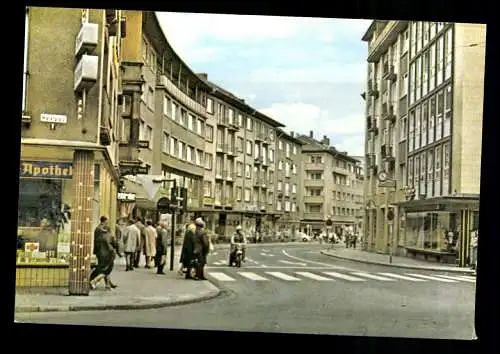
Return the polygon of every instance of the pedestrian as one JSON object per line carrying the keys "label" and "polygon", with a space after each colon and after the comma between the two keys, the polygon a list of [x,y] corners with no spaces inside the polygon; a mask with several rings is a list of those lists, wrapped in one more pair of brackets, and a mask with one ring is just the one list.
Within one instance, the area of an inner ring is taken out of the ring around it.
{"label": "pedestrian", "polygon": [[357,235],[355,234],[353,234],[351,235],[352,239],[352,245],[354,249],[356,249],[357,239]]}
{"label": "pedestrian", "polygon": [[182,265],[182,269],[185,269],[185,276],[187,280],[193,278],[192,272],[193,266],[193,261],[195,261],[194,252],[196,227],[194,223],[187,226],[184,236],[180,258],[180,262]]}
{"label": "pedestrian", "polygon": [[474,230],[472,234],[471,245],[471,250],[470,265],[472,269],[476,269],[477,259],[478,238],[478,230]]}
{"label": "pedestrian", "polygon": [[207,262],[207,255],[208,257],[210,243],[209,242],[208,236],[204,229],[205,227],[205,222],[200,218],[195,219],[195,228],[194,250],[193,254],[194,256],[196,273],[195,278],[197,280],[206,280],[204,273],[204,268]]}
{"label": "pedestrian", "polygon": [[106,289],[116,288],[116,285],[111,282],[110,274],[113,268],[116,255],[116,246],[117,248],[116,240],[111,233],[108,224],[108,218],[104,216],[101,216],[100,223],[96,228],[94,232],[94,247],[93,252],[96,256],[98,263],[89,277],[89,281],[91,289],[95,289],[98,282],[104,279],[106,284]]}
{"label": "pedestrian", "polygon": [[153,263],[153,259],[156,255],[156,245],[157,233],[156,229],[153,225],[152,219],[146,222],[147,225],[144,230],[145,234],[144,250],[146,262],[146,268],[152,268]]}
{"label": "pedestrian", "polygon": [[166,259],[168,247],[168,227],[166,222],[160,222],[157,229],[156,250],[155,264],[157,268],[157,274],[165,274],[163,270],[166,263]]}
{"label": "pedestrian", "polygon": [[125,228],[123,236],[124,242],[124,249],[126,261],[126,271],[133,271],[134,269],[136,254],[137,250],[140,246],[140,230],[137,226],[134,220],[128,220],[128,226]]}
{"label": "pedestrian", "polygon": [[[140,243],[135,253],[134,262],[134,268],[138,268],[139,266],[141,253],[145,253],[145,243],[146,238],[145,229],[145,225],[144,225],[141,217],[136,217],[135,220],[135,224],[140,231],[140,240],[139,238]],[[146,261],[146,269],[147,267],[148,263]]]}

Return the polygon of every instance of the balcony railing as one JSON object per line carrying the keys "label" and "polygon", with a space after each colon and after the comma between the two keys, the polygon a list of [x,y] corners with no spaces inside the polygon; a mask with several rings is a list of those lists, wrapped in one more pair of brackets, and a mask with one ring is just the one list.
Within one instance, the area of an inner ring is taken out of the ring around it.
{"label": "balcony railing", "polygon": [[326,182],[322,179],[305,179],[304,182],[304,186],[309,187],[319,187],[324,185],[325,183]]}
{"label": "balcony railing", "polygon": [[396,117],[394,111],[394,107],[392,104],[388,103],[384,103],[382,106],[382,117],[384,120],[388,120],[392,123],[395,123],[396,119]]}
{"label": "balcony railing", "polygon": [[384,63],[383,70],[383,79],[392,81],[392,82],[396,81],[397,77],[396,72],[395,74],[395,69],[394,65],[388,63]]}
{"label": "balcony railing", "polygon": [[324,202],[325,197],[323,196],[304,196],[304,203],[309,203],[320,204]]}
{"label": "balcony railing", "polygon": [[307,220],[324,220],[324,213],[322,212],[304,212],[303,214],[303,218]]}
{"label": "balcony railing", "polygon": [[260,132],[256,132],[254,135],[255,142],[256,141],[263,141],[265,139],[265,135],[264,134]]}
{"label": "balcony railing", "polygon": [[206,111],[206,107],[201,104],[177,87],[177,85],[172,82],[168,77],[164,75],[159,75],[159,84],[164,86],[167,90],[170,93],[180,102],[188,108],[202,117],[206,117],[207,112]]}
{"label": "balcony railing", "polygon": [[325,165],[321,163],[306,163],[304,167],[306,171],[322,171],[325,169]]}
{"label": "balcony railing", "polygon": [[378,86],[376,82],[373,82],[370,78],[368,86],[368,94],[373,97],[378,98],[379,96],[379,90]]}

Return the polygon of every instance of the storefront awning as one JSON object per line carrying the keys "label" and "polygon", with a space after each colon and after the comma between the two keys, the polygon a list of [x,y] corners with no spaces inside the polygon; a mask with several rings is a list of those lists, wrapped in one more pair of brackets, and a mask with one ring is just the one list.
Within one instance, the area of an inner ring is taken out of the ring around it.
{"label": "storefront awning", "polygon": [[458,194],[456,195],[446,196],[423,199],[390,203],[403,208],[407,211],[455,211],[461,209],[468,209],[479,210],[479,194]]}
{"label": "storefront awning", "polygon": [[151,198],[149,197],[147,192],[143,185],[139,183],[128,180],[125,179],[124,184],[125,192],[129,193],[133,193],[137,196],[135,202],[138,207],[151,210],[155,210],[157,202],[161,197],[169,197],[168,191],[160,188],[156,194]]}

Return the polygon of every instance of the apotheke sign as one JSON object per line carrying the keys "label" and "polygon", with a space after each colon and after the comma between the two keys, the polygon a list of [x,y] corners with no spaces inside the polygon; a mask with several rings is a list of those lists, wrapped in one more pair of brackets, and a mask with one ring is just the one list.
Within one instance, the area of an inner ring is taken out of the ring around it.
{"label": "apotheke sign", "polygon": [[63,179],[72,179],[73,166],[71,162],[38,161],[21,161],[20,170],[20,178],[40,178]]}

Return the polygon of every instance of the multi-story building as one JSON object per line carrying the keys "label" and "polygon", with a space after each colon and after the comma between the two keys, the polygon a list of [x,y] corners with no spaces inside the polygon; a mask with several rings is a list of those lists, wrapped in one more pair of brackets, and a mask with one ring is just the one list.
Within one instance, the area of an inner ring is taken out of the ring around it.
{"label": "multi-story building", "polygon": [[357,177],[357,160],[352,157],[348,156],[346,152],[340,152],[330,145],[330,141],[325,135],[321,141],[314,140],[312,130],[308,136],[301,135],[297,137],[304,143],[302,147],[301,177],[302,181],[302,212],[301,229],[307,233],[318,232],[325,228],[327,219],[332,220],[334,229],[339,233],[347,227],[352,228],[352,232],[359,232],[356,220],[357,210],[356,200],[362,195],[362,184]]}
{"label": "multi-story building", "polygon": [[[458,24],[438,22],[373,21],[363,38],[368,44],[368,83],[365,95],[367,103],[366,158],[367,177],[365,187],[367,238],[369,250],[400,252],[426,256],[432,255],[455,262],[457,247],[459,263],[464,264],[468,255],[470,233],[477,229],[480,177],[481,136],[486,25]],[[394,181],[382,187],[378,186],[378,180]],[[393,222],[386,222],[389,216],[394,216]]]}
{"label": "multi-story building", "polygon": [[[206,195],[213,192],[216,223],[215,230],[217,234],[228,236],[233,232],[236,226],[242,224],[247,231],[258,231],[267,235],[271,234],[279,214],[274,208],[276,195],[274,178],[276,167],[276,129],[283,125],[251,107],[243,100],[217,85],[209,81],[207,75],[203,74],[204,79],[211,85],[212,89],[209,100],[209,113],[214,121],[216,146],[215,161],[215,180],[206,180]],[[212,192],[212,183],[214,187]]]}
{"label": "multi-story building", "polygon": [[305,143],[296,137],[294,132],[287,133],[280,129],[277,132],[276,172],[274,176],[269,177],[275,180],[275,186],[274,191],[276,194],[276,211],[282,214],[278,220],[277,225],[277,231],[288,233],[295,237],[295,232],[300,229],[300,224],[302,207],[301,200],[302,190],[301,167],[302,146]]}
{"label": "multi-story building", "polygon": [[[120,164],[130,166],[141,165],[146,167],[145,173],[155,176],[163,176],[167,179],[176,179],[178,187],[187,188],[188,194],[187,207],[191,213],[203,211],[203,180],[212,178],[211,173],[214,155],[214,126],[207,123],[207,99],[210,86],[190,69],[175,52],[165,37],[155,13],[147,11],[124,11],[126,17],[129,35],[123,42],[122,56],[123,72],[123,96],[122,117],[124,128],[121,135],[120,154]],[[136,193],[136,201],[134,210],[127,210],[130,214],[156,218],[156,203],[161,196],[170,194],[171,182],[166,182],[154,188],[149,186],[141,179],[131,176],[125,182],[125,191]]]}
{"label": "multi-story building", "polygon": [[[33,257],[46,259],[47,269],[34,268],[30,274],[37,279],[35,284],[18,273],[17,285],[63,286],[69,283],[69,293],[80,295],[88,294],[89,286],[88,277],[92,252],[93,230],[98,223],[101,215],[108,216],[111,228],[115,225],[117,190],[119,181],[118,166],[118,139],[121,127],[119,116],[120,70],[121,45],[125,27],[121,12],[113,10],[73,9],[32,7],[26,10],[24,72],[22,110],[22,127],[18,217],[18,235],[35,242],[38,252],[26,254],[21,258],[25,261]],[[61,271],[61,260],[65,257],[68,268]],[[59,263],[57,268],[50,267],[54,262]],[[43,282],[55,280],[59,282],[48,284]]]}
{"label": "multi-story building", "polygon": [[356,218],[357,230],[359,234],[364,236],[365,232],[364,223],[365,212],[364,191],[364,170],[365,156],[354,156],[352,157],[358,161],[355,166],[356,188],[358,189],[355,195],[354,199],[356,206]]}

